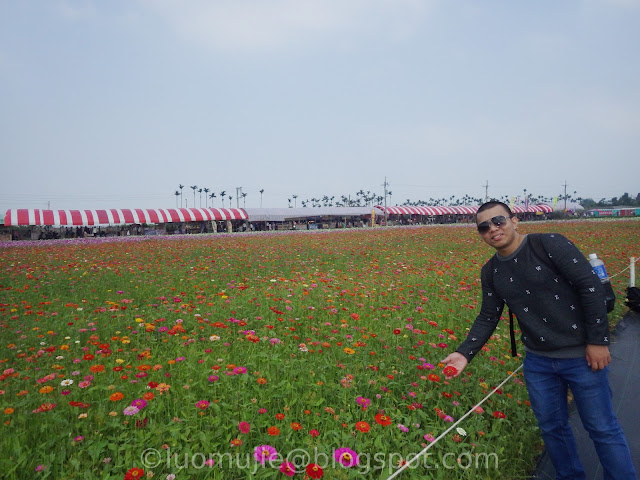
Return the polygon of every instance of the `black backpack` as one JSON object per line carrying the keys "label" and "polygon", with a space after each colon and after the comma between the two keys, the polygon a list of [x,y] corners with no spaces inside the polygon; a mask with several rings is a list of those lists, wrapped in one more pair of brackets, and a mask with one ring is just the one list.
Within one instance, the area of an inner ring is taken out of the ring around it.
{"label": "black backpack", "polygon": [[633,286],[635,287],[627,287],[627,295],[625,301],[625,305],[635,312],[640,312],[640,288]]}
{"label": "black backpack", "polygon": [[[543,234],[527,234],[527,240],[535,256],[552,270],[557,275],[561,275],[550,258],[542,243],[541,236]],[[607,282],[602,284],[605,290],[605,298],[607,306],[607,313],[614,310],[616,297],[610,282]],[[510,329],[511,351],[513,357],[517,357],[516,339],[514,329],[514,316],[509,308]],[[635,299],[640,302],[640,298]]]}

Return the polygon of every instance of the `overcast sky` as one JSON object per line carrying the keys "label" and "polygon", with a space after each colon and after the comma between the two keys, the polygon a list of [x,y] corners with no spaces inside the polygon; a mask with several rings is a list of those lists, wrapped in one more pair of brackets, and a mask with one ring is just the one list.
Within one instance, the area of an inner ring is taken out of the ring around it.
{"label": "overcast sky", "polygon": [[287,199],[298,194],[297,205],[307,198],[371,191],[382,195],[386,175],[393,204],[411,200],[469,195],[483,198],[487,181],[489,197],[524,194],[553,196],[565,191],[596,200],[640,192],[640,0],[525,1],[385,0],[50,0],[32,1],[0,0],[0,104],[1,214],[8,208],[175,208],[175,190],[183,183],[183,200],[193,207],[193,185],[215,192],[214,206],[221,206],[219,193],[224,190],[235,198],[236,187],[244,188],[246,207],[260,207],[260,188],[264,207],[287,207]]}

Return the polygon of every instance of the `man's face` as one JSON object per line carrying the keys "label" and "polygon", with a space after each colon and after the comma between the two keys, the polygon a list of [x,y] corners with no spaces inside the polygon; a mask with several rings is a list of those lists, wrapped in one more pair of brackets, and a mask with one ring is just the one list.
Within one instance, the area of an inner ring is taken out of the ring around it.
{"label": "man's face", "polygon": [[[495,206],[478,214],[477,219],[477,226],[484,222],[489,222],[489,230],[479,235],[486,243],[502,253],[506,252],[510,253],[510,247],[514,245],[514,241],[517,237],[516,226],[518,221],[517,217],[509,218],[508,212],[501,206]],[[497,226],[490,220],[498,216],[505,216],[505,221],[501,226]]]}

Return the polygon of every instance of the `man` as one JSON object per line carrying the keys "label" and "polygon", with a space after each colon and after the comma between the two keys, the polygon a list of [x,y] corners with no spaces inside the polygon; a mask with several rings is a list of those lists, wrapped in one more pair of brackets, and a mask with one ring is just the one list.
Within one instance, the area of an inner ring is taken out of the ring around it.
{"label": "man", "polygon": [[585,480],[585,474],[579,459],[574,437],[568,422],[567,392],[570,388],[584,426],[594,442],[604,473],[604,480],[632,480],[637,478],[627,443],[613,410],[607,367],[610,361],[608,320],[603,288],[596,274],[582,254],[568,239],[558,234],[546,234],[539,238],[555,269],[536,255],[525,235],[518,234],[518,220],[505,203],[492,201],[481,205],[476,216],[477,229],[482,239],[496,250],[496,255],[482,267],[482,306],[466,340],[451,354],[442,361],[445,365],[455,367],[457,377],[481,349],[495,330],[506,303],[517,318],[526,352],[523,368],[530,401],[549,455],[556,470],[558,480]]}

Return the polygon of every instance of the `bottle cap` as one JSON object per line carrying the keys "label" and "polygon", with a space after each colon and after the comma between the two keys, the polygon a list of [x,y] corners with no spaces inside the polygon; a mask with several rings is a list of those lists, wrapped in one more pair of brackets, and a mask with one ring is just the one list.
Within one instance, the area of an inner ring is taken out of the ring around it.
{"label": "bottle cap", "polygon": [[593,253],[589,254],[589,259],[597,259],[597,255],[598,254]]}

